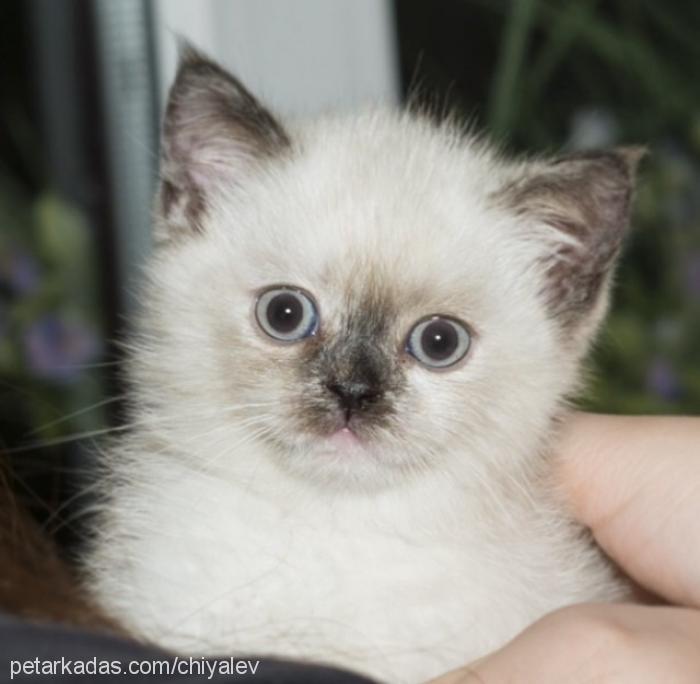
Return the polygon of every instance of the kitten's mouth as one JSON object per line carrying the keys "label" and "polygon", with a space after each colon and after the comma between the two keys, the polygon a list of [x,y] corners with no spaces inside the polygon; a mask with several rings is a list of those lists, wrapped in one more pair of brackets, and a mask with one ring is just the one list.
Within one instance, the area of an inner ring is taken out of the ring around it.
{"label": "kitten's mouth", "polygon": [[328,437],[328,441],[335,449],[344,451],[349,450],[354,450],[362,447],[362,442],[354,430],[346,424],[346,425],[336,430]]}
{"label": "kitten's mouth", "polygon": [[339,407],[330,407],[325,402],[319,406],[313,405],[305,409],[301,415],[295,416],[301,419],[299,426],[300,436],[307,448],[324,453],[341,455],[346,452],[373,454],[382,441],[379,428],[386,424],[386,415],[377,415],[371,411],[349,410]]}

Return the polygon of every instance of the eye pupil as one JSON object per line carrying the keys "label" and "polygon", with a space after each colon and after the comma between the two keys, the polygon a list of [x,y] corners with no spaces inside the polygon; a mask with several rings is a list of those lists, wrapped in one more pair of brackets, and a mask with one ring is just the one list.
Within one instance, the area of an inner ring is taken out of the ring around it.
{"label": "eye pupil", "polygon": [[292,332],[299,326],[303,319],[304,315],[303,307],[298,297],[290,293],[281,293],[272,298],[269,303],[267,308],[266,315],[267,320],[271,328],[282,334],[287,334]]}
{"label": "eye pupil", "polygon": [[454,327],[446,321],[440,320],[427,325],[423,331],[420,340],[423,351],[427,356],[436,361],[442,361],[448,359],[457,349],[459,342],[457,333]]}
{"label": "eye pupil", "polygon": [[285,342],[296,342],[315,335],[318,328],[319,321],[317,308],[311,297],[301,290],[281,286],[262,292],[258,297],[255,307],[255,313],[256,319],[262,331],[274,339]]}
{"label": "eye pupil", "polygon": [[428,369],[446,369],[452,367],[466,355],[471,345],[471,336],[468,327],[457,319],[447,316],[435,315],[418,322],[411,330],[406,342],[406,352],[412,356]]}

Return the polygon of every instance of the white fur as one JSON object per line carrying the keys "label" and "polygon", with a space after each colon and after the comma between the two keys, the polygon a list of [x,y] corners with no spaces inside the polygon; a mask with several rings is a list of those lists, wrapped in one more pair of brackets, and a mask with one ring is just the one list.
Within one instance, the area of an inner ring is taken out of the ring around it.
{"label": "white fur", "polygon": [[[575,601],[616,599],[625,592],[597,549],[564,512],[548,484],[547,450],[554,421],[575,386],[588,338],[564,339],[540,300],[542,258],[557,240],[551,228],[517,218],[490,198],[517,171],[476,141],[405,115],[375,114],[340,120],[330,119],[292,131],[296,152],[288,159],[263,164],[214,198],[203,234],[161,248],[152,263],[142,319],[133,342],[132,376],[136,392],[132,435],[106,449],[105,509],[87,572],[101,601],[138,634],[183,652],[276,654],[337,664],[393,682],[418,682],[464,664],[501,644],[544,613]],[[251,312],[257,290],[280,282],[306,288],[318,301],[324,330],[333,335],[352,295],[370,275],[402,304],[392,331],[398,347],[413,322],[430,313],[450,313],[468,322],[476,333],[467,361],[449,372],[432,372],[406,360],[407,389],[398,400],[395,422],[365,449],[342,452],[299,429],[292,409],[305,389],[292,371],[303,345],[276,345],[258,331]]]}

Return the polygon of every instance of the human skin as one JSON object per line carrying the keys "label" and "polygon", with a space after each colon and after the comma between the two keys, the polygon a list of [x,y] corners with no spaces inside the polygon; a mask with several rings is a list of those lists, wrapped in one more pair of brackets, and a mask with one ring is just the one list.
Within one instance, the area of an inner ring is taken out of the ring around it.
{"label": "human skin", "polygon": [[531,625],[503,648],[466,667],[433,680],[431,684],[658,684],[662,682],[697,684],[700,680],[700,419],[680,417],[625,417],[575,413],[563,428],[555,477],[575,517],[591,529],[598,543],[633,580],[659,598],[659,605],[606,604],[582,604],[555,611]]}

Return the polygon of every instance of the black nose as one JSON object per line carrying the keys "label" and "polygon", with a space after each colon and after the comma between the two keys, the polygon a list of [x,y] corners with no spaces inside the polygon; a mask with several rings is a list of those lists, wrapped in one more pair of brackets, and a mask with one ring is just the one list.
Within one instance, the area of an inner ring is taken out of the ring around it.
{"label": "black nose", "polygon": [[368,405],[378,400],[383,393],[378,386],[360,382],[328,382],[326,386],[328,390],[337,396],[341,408],[347,411],[364,409]]}

